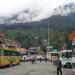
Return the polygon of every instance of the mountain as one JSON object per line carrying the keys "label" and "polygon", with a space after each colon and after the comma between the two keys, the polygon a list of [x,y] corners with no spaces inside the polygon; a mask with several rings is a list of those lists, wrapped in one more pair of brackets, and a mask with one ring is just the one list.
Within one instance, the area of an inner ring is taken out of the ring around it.
{"label": "mountain", "polygon": [[0,23],[0,29],[29,29],[38,28],[36,29],[41,28],[47,28],[49,23],[50,28],[57,31],[71,31],[75,30],[75,4],[74,3],[70,3],[62,6],[57,7],[59,8],[54,9],[53,15],[46,19],[40,20],[42,21],[30,22],[34,17],[39,16],[37,14],[33,13],[32,14],[27,10],[28,11],[23,11],[20,13],[13,15],[9,17],[0,17],[0,21],[1,25]]}
{"label": "mountain", "polygon": [[68,4],[57,7],[59,8],[54,9],[54,15],[57,15],[66,16],[70,14],[75,13],[75,4],[73,3],[68,3]]}

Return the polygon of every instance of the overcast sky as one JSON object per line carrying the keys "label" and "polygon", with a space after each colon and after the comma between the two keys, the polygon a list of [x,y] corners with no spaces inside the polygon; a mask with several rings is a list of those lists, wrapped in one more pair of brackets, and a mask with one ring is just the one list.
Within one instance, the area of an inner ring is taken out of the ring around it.
{"label": "overcast sky", "polygon": [[38,15],[39,20],[41,18],[43,18],[51,14],[53,9],[57,7],[66,3],[73,2],[75,2],[75,0],[0,0],[0,16],[4,16],[9,15],[14,13],[14,14],[18,12],[21,12],[23,10],[27,10],[27,8],[30,12],[37,11],[39,16]]}

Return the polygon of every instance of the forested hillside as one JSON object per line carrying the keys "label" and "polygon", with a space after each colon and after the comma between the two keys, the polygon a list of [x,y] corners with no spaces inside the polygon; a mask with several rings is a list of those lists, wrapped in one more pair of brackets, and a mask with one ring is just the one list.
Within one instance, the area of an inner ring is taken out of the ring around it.
{"label": "forested hillside", "polygon": [[[48,45],[48,32],[46,28],[42,29],[37,30],[39,31],[33,30],[7,30],[3,29],[5,30],[0,30],[0,31],[5,33],[6,37],[7,38],[19,41],[20,42],[22,47],[24,47],[28,49],[29,47],[36,46],[42,46],[40,47],[45,46],[47,46]],[[54,31],[50,29],[49,33],[50,32],[49,34],[50,38],[49,37],[50,45],[51,45],[55,47],[56,48],[62,48],[63,45],[66,41],[67,37],[67,33]],[[47,41],[45,41],[46,39]]]}

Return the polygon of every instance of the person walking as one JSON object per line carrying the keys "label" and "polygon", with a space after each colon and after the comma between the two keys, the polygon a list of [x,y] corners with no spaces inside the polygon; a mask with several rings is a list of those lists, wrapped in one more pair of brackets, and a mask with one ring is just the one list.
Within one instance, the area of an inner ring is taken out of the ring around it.
{"label": "person walking", "polygon": [[40,56],[40,64],[42,60]]}
{"label": "person walking", "polygon": [[47,62],[47,56],[45,56],[45,62]]}
{"label": "person walking", "polygon": [[62,64],[60,60],[59,61],[59,56],[57,59],[57,65],[56,63],[57,69],[57,75],[60,75],[58,74],[62,75],[62,68],[61,70]]}
{"label": "person walking", "polygon": [[36,61],[36,56],[35,54],[34,61],[35,59],[35,64],[37,64]]}

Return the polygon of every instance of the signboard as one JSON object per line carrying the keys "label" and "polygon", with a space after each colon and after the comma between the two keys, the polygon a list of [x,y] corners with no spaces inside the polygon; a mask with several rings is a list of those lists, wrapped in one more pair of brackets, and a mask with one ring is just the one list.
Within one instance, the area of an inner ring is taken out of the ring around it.
{"label": "signboard", "polygon": [[54,52],[57,52],[59,50],[57,49],[53,49]]}
{"label": "signboard", "polygon": [[75,37],[75,32],[71,32],[69,35],[69,41],[72,41]]}

